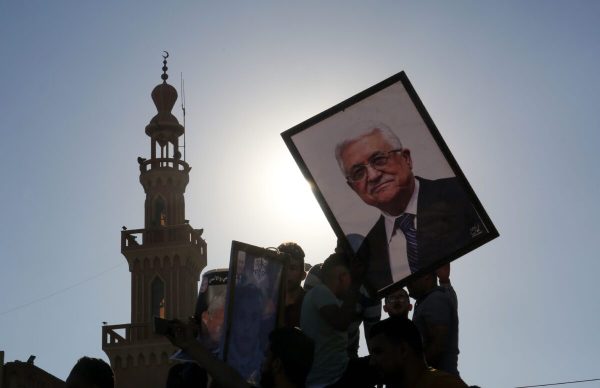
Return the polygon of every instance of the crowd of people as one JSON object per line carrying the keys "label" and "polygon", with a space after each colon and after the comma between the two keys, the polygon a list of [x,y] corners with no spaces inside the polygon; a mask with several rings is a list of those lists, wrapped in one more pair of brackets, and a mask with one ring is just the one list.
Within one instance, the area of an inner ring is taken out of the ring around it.
{"label": "crowd of people", "polygon": [[[284,243],[279,246],[279,251],[286,254],[287,266],[285,293],[284,322],[270,333],[260,372],[260,386],[266,388],[307,387],[311,388],[372,387],[468,387],[460,378],[458,367],[458,333],[457,296],[450,282],[450,264],[410,281],[406,289],[398,288],[381,300],[366,291],[361,282],[365,269],[340,248],[320,264],[313,266],[307,275],[304,269],[304,252],[297,243]],[[220,359],[198,337],[197,323],[174,321],[168,337],[174,345],[186,352],[196,362],[178,363],[173,366],[165,383],[166,388],[207,387],[229,388],[252,387],[239,372]],[[84,357],[78,361],[67,380],[67,388],[114,388],[114,379],[110,367],[102,360]],[[362,323],[364,331],[368,354],[359,358],[359,328]],[[382,309],[390,317],[381,320]],[[408,316],[412,310],[412,321]]]}
{"label": "crowd of people", "polygon": [[[307,387],[311,388],[332,387],[468,387],[460,378],[458,370],[458,333],[457,296],[450,282],[450,268],[448,264],[431,273],[427,273],[409,282],[406,289],[400,288],[390,293],[382,301],[362,287],[364,267],[339,248],[322,263],[312,267],[308,274],[304,270],[304,252],[298,244],[288,242],[280,245],[278,250],[287,255],[287,269],[283,326],[274,330],[269,338],[268,350],[262,361],[260,387]],[[207,373],[214,387],[251,387],[238,372],[206,350],[196,338],[193,326],[183,322],[177,322],[170,338],[173,343],[190,354]],[[359,357],[359,328],[362,323],[368,350],[367,356]],[[388,315],[387,319],[381,319],[382,310]],[[412,321],[408,316],[412,310]],[[410,298],[415,300],[414,307]]]}

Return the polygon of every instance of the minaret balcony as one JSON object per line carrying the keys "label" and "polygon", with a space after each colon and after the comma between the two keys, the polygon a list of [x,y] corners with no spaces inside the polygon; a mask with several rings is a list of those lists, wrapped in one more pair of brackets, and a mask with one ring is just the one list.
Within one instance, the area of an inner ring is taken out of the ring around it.
{"label": "minaret balcony", "polygon": [[194,229],[188,224],[178,224],[180,225],[160,226],[149,229],[122,230],[121,235],[121,252],[131,251],[158,246],[181,245],[185,245],[199,250],[201,255],[204,255],[206,248],[206,242],[201,236],[202,230]]}
{"label": "minaret balcony", "polygon": [[157,158],[153,159],[145,160],[140,163],[140,170],[142,173],[154,170],[172,170],[189,172],[191,168],[186,162],[180,159],[170,158]]}
{"label": "minaret balcony", "polygon": [[107,325],[102,326],[102,348],[104,349],[129,345],[136,344],[142,341],[155,341],[159,340],[168,343],[167,339],[164,336],[155,334],[153,328],[153,324],[149,321],[148,323]]}

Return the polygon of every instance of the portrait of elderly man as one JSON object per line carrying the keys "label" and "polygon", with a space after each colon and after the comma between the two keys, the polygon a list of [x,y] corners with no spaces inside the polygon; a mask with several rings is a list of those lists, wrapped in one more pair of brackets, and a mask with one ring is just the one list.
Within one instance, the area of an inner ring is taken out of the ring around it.
{"label": "portrait of elderly man", "polygon": [[335,151],[336,159],[348,185],[364,203],[380,210],[381,216],[360,243],[357,254],[367,263],[366,284],[377,291],[437,262],[458,249],[467,245],[474,237],[483,232],[482,224],[458,179],[454,177],[431,180],[413,175],[413,163],[410,150],[404,146],[396,134],[385,124],[371,122],[353,130],[356,135],[337,144]]}

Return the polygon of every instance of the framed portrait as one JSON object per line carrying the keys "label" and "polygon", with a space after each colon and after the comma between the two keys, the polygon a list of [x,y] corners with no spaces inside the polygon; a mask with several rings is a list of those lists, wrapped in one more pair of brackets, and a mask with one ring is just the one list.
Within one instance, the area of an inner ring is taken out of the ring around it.
{"label": "framed portrait", "polygon": [[[204,272],[201,278],[200,288],[193,318],[199,330],[197,338],[207,350],[218,356],[222,341],[223,333],[228,274],[228,269],[222,268],[220,269],[214,269]],[[170,358],[181,361],[192,361],[195,360],[183,350],[179,350]]]}
{"label": "framed portrait", "polygon": [[225,333],[222,344],[222,359],[235,369],[252,385],[258,385],[260,376],[260,368],[268,342],[268,335],[283,319],[285,273],[286,263],[284,256],[275,251],[233,241],[232,245],[227,292],[225,316]]}
{"label": "framed portrait", "polygon": [[201,328],[201,332],[200,339],[206,348],[212,352],[217,354],[223,333],[228,274],[228,269],[222,268],[207,271],[202,275],[200,288],[195,311],[194,318]]}
{"label": "framed portrait", "polygon": [[432,270],[469,252],[497,237],[498,233],[404,72],[393,76],[282,133],[282,137],[312,189],[331,226],[342,243],[365,267],[364,285],[373,293],[383,296],[406,284],[411,278]]}

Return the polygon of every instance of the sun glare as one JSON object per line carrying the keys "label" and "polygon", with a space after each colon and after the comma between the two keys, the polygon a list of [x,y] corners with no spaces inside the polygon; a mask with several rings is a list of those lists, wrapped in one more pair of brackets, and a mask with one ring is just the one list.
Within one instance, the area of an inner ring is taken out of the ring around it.
{"label": "sun glare", "polygon": [[278,158],[269,164],[269,171],[265,171],[266,175],[271,177],[278,184],[269,186],[269,192],[264,194],[264,198],[268,198],[273,202],[269,204],[274,213],[288,217],[302,223],[309,222],[317,217],[322,217],[320,208],[311,190],[310,185],[305,179],[302,174],[289,155],[285,155],[285,158]]}

